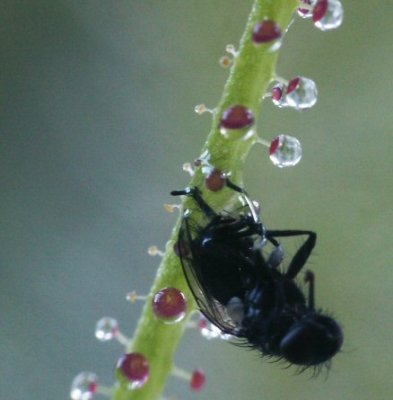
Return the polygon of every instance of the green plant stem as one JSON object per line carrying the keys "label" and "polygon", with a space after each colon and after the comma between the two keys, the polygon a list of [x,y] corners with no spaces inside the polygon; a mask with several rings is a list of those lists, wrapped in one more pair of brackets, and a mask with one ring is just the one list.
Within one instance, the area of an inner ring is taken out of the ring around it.
{"label": "green plant stem", "polygon": [[[266,19],[271,19],[277,22],[283,31],[285,31],[298,4],[298,0],[255,0],[243,35],[222,96],[213,116],[212,128],[201,154],[208,155],[209,163],[220,170],[231,174],[231,179],[238,184],[242,185],[242,171],[247,154],[255,142],[255,135],[247,140],[239,139],[235,140],[227,139],[219,132],[219,121],[224,110],[232,105],[241,104],[253,110],[256,120],[260,112],[262,97],[274,75],[278,51],[271,51],[271,45],[267,44],[256,46],[251,40],[253,28],[256,22]],[[150,362],[150,373],[149,380],[143,388],[131,391],[127,389],[124,378],[118,370],[117,374],[119,381],[114,388],[113,400],[159,400],[173,365],[174,354],[185,329],[187,320],[171,325],[166,325],[155,318],[152,312],[151,301],[153,294],[164,287],[175,287],[185,293],[189,301],[189,315],[195,308],[195,303],[184,278],[179,259],[173,250],[181,220],[181,212],[174,228],[149,296],[144,308],[135,333],[133,343],[127,351],[135,351],[143,353]],[[217,193],[205,191],[204,196],[208,203],[220,209],[229,204],[231,200],[232,192],[225,189]],[[204,177],[199,167],[189,185],[203,188]],[[193,207],[189,199],[184,199],[183,208]]]}

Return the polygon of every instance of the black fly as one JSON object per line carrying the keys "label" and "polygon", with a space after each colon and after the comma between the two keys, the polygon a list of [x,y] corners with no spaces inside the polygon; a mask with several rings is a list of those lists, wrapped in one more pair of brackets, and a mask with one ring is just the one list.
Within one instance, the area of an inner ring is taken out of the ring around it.
{"label": "black fly", "polygon": [[[227,186],[238,192],[246,204],[234,213],[225,212],[217,213],[204,200],[199,189],[195,187],[171,192],[173,196],[184,195],[192,197],[202,214],[198,216],[198,220],[204,219],[205,223],[197,222],[193,212],[186,211],[179,231],[178,250],[186,278],[201,312],[224,333],[242,339],[247,346],[260,350],[263,356],[276,357],[301,367],[301,370],[326,364],[341,348],[343,341],[342,329],[334,319],[314,308],[314,274],[308,270],[304,276],[308,286],[308,298],[303,293],[295,279],[307,261],[316,243],[316,233],[305,230],[267,230],[260,220],[254,205],[243,190],[228,180]],[[279,267],[283,258],[283,250],[277,239],[278,237],[306,236],[306,240],[297,251],[285,272],[280,272]],[[265,258],[264,254],[268,241],[274,247],[269,256]]]}

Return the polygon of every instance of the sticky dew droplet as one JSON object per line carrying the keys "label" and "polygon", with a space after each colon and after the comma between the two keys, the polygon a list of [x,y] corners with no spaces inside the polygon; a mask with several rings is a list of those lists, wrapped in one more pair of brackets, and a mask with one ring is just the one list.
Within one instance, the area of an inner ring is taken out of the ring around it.
{"label": "sticky dew droplet", "polygon": [[195,171],[191,163],[187,162],[182,165],[182,169],[185,173],[186,171],[192,178],[195,174]]}
{"label": "sticky dew droplet", "polygon": [[194,109],[195,113],[199,114],[200,115],[205,114],[203,113],[208,113],[213,114],[215,110],[213,109],[207,108],[205,104],[202,103],[195,106]]}
{"label": "sticky dew droplet", "polygon": [[288,103],[286,98],[286,94],[287,86],[285,83],[279,82],[271,89],[271,97],[273,104],[280,108],[288,107]]}
{"label": "sticky dew droplet", "polygon": [[134,290],[126,294],[126,300],[132,303],[134,303],[137,301],[145,301],[149,298],[148,297],[147,295],[140,295]]}
{"label": "sticky dew droplet", "polygon": [[122,372],[123,376],[129,381],[128,388],[132,390],[141,388],[145,385],[149,378],[150,368],[149,363],[147,359],[143,354],[136,352],[126,353],[120,357],[117,363],[117,369]]}
{"label": "sticky dew droplet", "polygon": [[156,245],[153,245],[149,247],[147,251],[149,255],[154,257],[155,256],[163,257],[164,256],[164,252],[159,249]]}
{"label": "sticky dew droplet", "polygon": [[165,210],[169,213],[173,213],[174,212],[177,210],[181,209],[181,205],[177,204],[171,204],[165,203],[164,206]]}
{"label": "sticky dew droplet", "polygon": [[291,167],[296,165],[301,160],[302,154],[302,150],[300,142],[297,138],[282,134],[274,138],[271,142],[269,150],[269,155],[270,159],[274,165],[280,168],[287,167]]}
{"label": "sticky dew droplet", "polygon": [[252,39],[255,44],[260,44],[271,43],[271,42],[281,38],[282,32],[280,27],[276,21],[270,20],[264,20],[255,24],[253,30],[252,35]]}
{"label": "sticky dew droplet", "polygon": [[252,111],[246,107],[241,105],[235,105],[228,108],[223,112],[220,122],[220,127],[224,129],[243,129],[251,126],[254,122],[254,116]]}
{"label": "sticky dew droplet", "polygon": [[311,18],[313,14],[313,12],[312,14],[313,8],[314,4],[315,6],[316,0],[301,0],[301,4],[297,10],[297,14],[302,18],[306,19],[307,18]]}
{"label": "sticky dew droplet", "polygon": [[323,31],[338,28],[342,24],[344,11],[342,4],[339,0],[318,0],[315,5],[313,11],[313,21],[315,26],[319,29]]}
{"label": "sticky dew droplet", "polygon": [[289,81],[286,90],[285,95],[285,99],[289,107],[292,107],[296,109],[301,110],[310,108],[316,104],[318,94],[316,85],[314,81],[310,79],[305,77],[297,76]]}
{"label": "sticky dew droplet", "polygon": [[235,105],[228,108],[224,111],[220,120],[220,132],[225,138],[230,139],[241,139],[246,140],[250,138],[254,133],[254,129],[249,129],[254,125],[255,119],[254,115],[252,111],[246,107],[241,105]]}
{"label": "sticky dew droplet", "polygon": [[127,347],[131,345],[132,340],[124,335],[122,333],[119,328],[118,322],[114,319],[109,317],[103,317],[97,322],[96,326],[95,335],[97,339],[103,342],[109,341],[114,339],[124,346]]}
{"label": "sticky dew droplet", "polygon": [[172,324],[181,321],[185,317],[187,309],[187,300],[185,295],[179,290],[172,287],[162,289],[155,294],[152,301],[152,305],[153,311],[156,317],[160,320],[167,324]]}
{"label": "sticky dew droplet", "polygon": [[98,376],[94,373],[85,371],[78,374],[73,380],[71,384],[70,392],[70,396],[71,400],[89,400],[93,399],[98,387]]}
{"label": "sticky dew droplet", "polygon": [[227,53],[231,54],[233,57],[237,57],[238,56],[238,52],[233,44],[230,44],[226,45],[225,49]]}
{"label": "sticky dew droplet", "polygon": [[221,190],[225,187],[226,183],[226,174],[221,171],[221,170],[214,168],[207,173],[207,174],[205,178],[205,183],[207,188],[211,191],[216,192]]}
{"label": "sticky dew droplet", "polygon": [[104,342],[107,341],[112,340],[117,334],[119,330],[119,326],[117,320],[113,318],[108,317],[104,317],[97,321],[95,331],[95,335],[97,339]]}
{"label": "sticky dew droplet", "polygon": [[233,61],[229,56],[225,55],[226,56],[222,56],[219,60],[219,63],[221,67],[226,68],[230,67],[233,63]]}
{"label": "sticky dew droplet", "polygon": [[229,340],[231,337],[231,335],[223,333],[218,327],[213,324],[202,315],[201,315],[198,321],[198,328],[200,331],[201,335],[205,338],[209,340],[218,338],[224,340]]}

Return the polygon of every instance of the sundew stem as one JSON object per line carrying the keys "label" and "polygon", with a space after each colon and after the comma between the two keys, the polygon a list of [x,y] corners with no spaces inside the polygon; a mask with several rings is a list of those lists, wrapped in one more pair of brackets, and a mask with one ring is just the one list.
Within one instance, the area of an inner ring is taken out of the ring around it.
{"label": "sundew stem", "polygon": [[[253,111],[256,121],[260,112],[262,98],[275,74],[275,67],[279,51],[266,44],[256,46],[252,41],[252,31],[255,24],[266,19],[275,21],[281,28],[281,32],[285,32],[298,5],[299,0],[255,0],[246,25],[242,38],[220,101],[213,116],[212,127],[200,154],[209,155],[209,161],[214,167],[231,174],[231,180],[242,186],[242,176],[245,159],[253,144],[259,139],[254,135],[246,140],[241,139],[233,140],[225,138],[220,132],[219,122],[224,110],[233,105],[242,105]],[[195,308],[195,303],[184,278],[179,259],[173,250],[181,220],[181,212],[166,246],[166,250],[136,329],[132,342],[127,350],[142,353],[150,362],[150,377],[143,388],[131,391],[126,386],[118,372],[119,382],[116,386],[112,396],[112,400],[158,400],[162,394],[167,379],[173,368],[173,360],[176,349],[187,325],[187,318],[181,322],[169,326],[154,318],[151,303],[154,293],[165,287],[176,287],[188,297],[188,316]],[[208,203],[219,209],[231,203],[232,191],[209,192],[204,190],[204,177],[199,167],[188,185],[200,187],[204,192],[203,196]],[[192,208],[192,202],[185,198],[183,208]]]}

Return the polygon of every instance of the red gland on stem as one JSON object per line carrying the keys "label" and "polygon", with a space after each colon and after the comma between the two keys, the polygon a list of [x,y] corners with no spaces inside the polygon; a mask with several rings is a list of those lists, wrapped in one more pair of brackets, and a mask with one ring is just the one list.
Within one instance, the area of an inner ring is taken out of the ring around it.
{"label": "red gland on stem", "polygon": [[226,182],[226,178],[224,173],[221,170],[213,168],[206,177],[205,179],[205,183],[207,187],[210,191],[216,192],[219,191],[225,187]]}
{"label": "red gland on stem", "polygon": [[226,129],[241,129],[249,127],[254,124],[254,115],[252,111],[246,107],[241,105],[234,105],[223,112],[220,122],[220,127]]}
{"label": "red gland on stem", "polygon": [[254,43],[258,44],[267,43],[279,39],[282,35],[281,29],[275,21],[271,20],[264,20],[264,21],[256,23],[253,29],[253,33],[252,37]]}
{"label": "red gland on stem", "polygon": [[187,300],[184,294],[179,290],[175,288],[169,287],[161,290],[154,295],[152,303],[153,311],[156,317],[166,323],[173,323],[178,322],[182,320],[186,314],[187,306]]}
{"label": "red gland on stem", "polygon": [[150,370],[149,363],[145,356],[143,354],[136,352],[131,353],[127,353],[120,357],[117,363],[117,367],[130,382],[131,389],[138,389],[144,386],[148,379]]}

